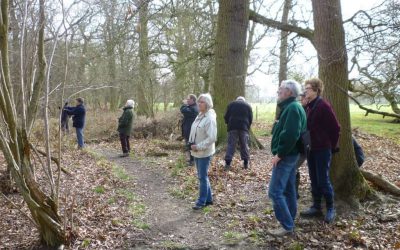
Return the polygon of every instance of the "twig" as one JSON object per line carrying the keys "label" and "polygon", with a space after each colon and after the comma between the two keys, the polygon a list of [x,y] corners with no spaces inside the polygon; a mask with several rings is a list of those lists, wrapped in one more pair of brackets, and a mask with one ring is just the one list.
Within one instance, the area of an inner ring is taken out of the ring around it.
{"label": "twig", "polygon": [[13,206],[17,209],[27,218],[28,218],[29,221],[33,223],[32,224],[36,227],[38,227],[35,221],[27,214],[20,208],[11,200],[3,193],[1,193],[4,198]]}
{"label": "twig", "polygon": [[85,91],[90,90],[97,90],[105,88],[115,88],[120,89],[120,87],[112,86],[100,86],[98,87],[94,86],[90,86],[90,87],[80,90],[70,95],[67,99],[69,99],[73,96]]}
{"label": "twig", "polygon": [[[58,159],[59,158],[53,157],[51,157],[51,160],[56,164],[58,168],[60,168],[62,172],[63,172],[71,177],[72,177],[72,175],[68,170],[61,166],[60,167],[60,163]],[[34,145],[30,144],[31,148],[36,152],[42,155],[43,156],[47,156],[46,152],[43,151],[34,147]]]}

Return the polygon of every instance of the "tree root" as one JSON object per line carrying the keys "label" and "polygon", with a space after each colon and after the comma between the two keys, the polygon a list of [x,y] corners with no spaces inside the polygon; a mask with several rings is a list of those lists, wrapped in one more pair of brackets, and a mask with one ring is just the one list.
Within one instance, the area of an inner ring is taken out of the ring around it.
{"label": "tree root", "polygon": [[400,196],[400,188],[390,182],[382,177],[382,176],[363,169],[360,169],[361,172],[365,179],[369,181],[384,191],[396,196]]}

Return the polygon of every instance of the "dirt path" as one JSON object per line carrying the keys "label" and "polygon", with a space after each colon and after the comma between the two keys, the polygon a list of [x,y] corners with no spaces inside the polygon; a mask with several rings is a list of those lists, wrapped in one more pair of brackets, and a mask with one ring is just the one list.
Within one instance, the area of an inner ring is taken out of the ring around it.
{"label": "dirt path", "polygon": [[173,197],[169,192],[170,188],[174,185],[174,181],[166,171],[155,163],[139,161],[128,157],[124,158],[118,157],[118,151],[102,150],[96,149],[98,153],[102,154],[110,161],[125,168],[130,175],[132,175],[135,186],[133,192],[139,196],[147,208],[146,221],[149,225],[149,229],[144,232],[147,237],[144,241],[136,242],[129,242],[128,247],[138,249],[203,249],[255,249],[255,246],[249,246],[244,242],[232,245],[224,244],[223,230],[220,230],[219,222],[212,218],[202,211],[193,211],[191,208],[192,204],[187,201]]}

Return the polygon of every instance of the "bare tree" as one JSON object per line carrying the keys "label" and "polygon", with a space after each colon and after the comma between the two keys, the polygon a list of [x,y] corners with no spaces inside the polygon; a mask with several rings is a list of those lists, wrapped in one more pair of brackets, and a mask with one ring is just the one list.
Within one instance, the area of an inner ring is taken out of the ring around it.
{"label": "bare tree", "polygon": [[383,3],[367,11],[360,11],[344,22],[350,29],[354,31],[349,34],[349,42],[350,52],[353,52],[351,70],[359,74],[351,80],[350,90],[354,93],[356,98],[360,97],[378,105],[389,105],[395,114],[400,114],[399,101],[400,103],[400,83],[399,79],[400,71],[400,65],[399,61],[400,53],[399,47],[400,43],[400,27],[400,5],[394,1],[389,0],[381,2]]}

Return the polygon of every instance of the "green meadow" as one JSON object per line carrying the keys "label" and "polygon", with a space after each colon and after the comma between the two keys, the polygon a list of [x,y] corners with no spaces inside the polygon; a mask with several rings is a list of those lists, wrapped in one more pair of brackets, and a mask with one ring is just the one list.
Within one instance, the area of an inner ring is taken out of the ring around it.
{"label": "green meadow", "polygon": [[[352,128],[357,128],[362,131],[368,133],[373,134],[390,139],[399,144],[400,144],[400,123],[393,123],[394,118],[386,117],[384,118],[380,115],[372,114],[368,114],[368,116],[365,116],[365,111],[360,109],[357,105],[351,104],[350,107]],[[272,123],[274,119],[275,111],[276,104],[270,103],[271,104],[259,103],[253,103],[252,106],[253,107],[254,119],[260,122]],[[388,107],[381,107],[380,110],[382,111],[391,112],[391,109]],[[373,109],[377,109],[375,105],[370,105],[365,107]],[[262,132],[256,131],[256,134],[262,134]]]}

